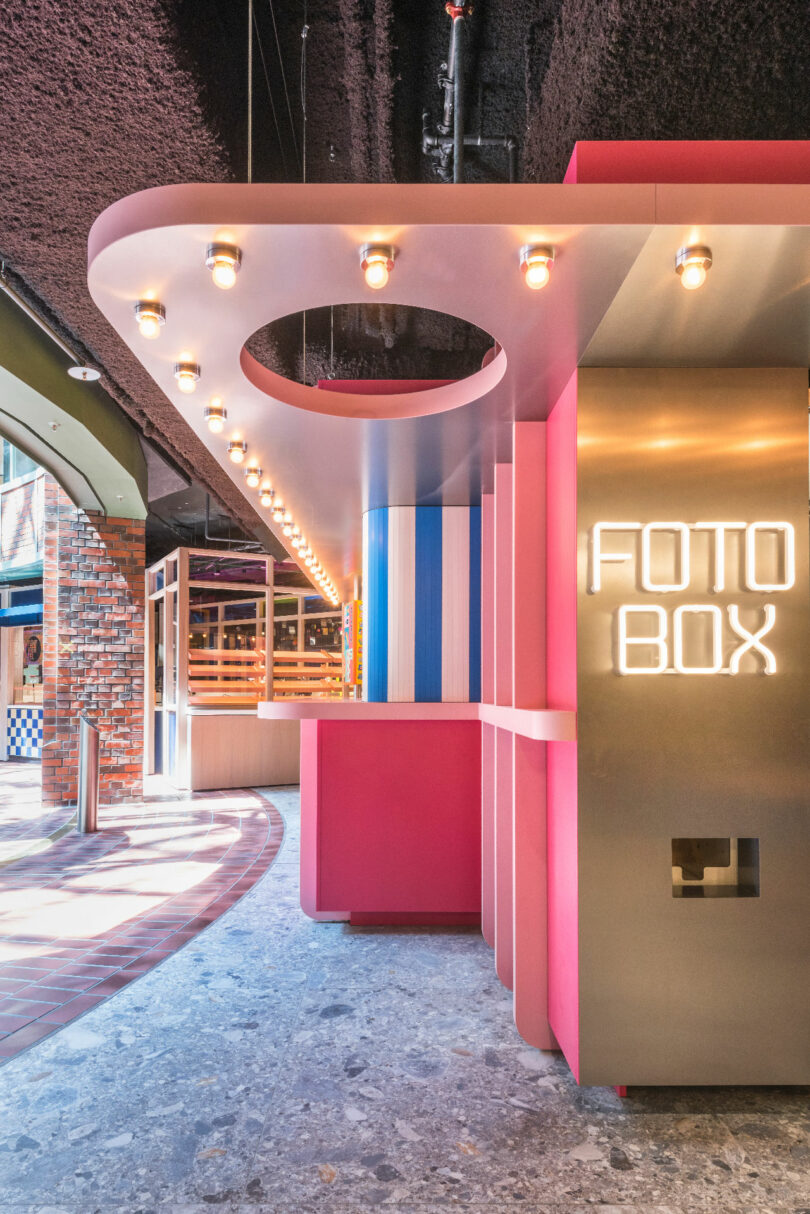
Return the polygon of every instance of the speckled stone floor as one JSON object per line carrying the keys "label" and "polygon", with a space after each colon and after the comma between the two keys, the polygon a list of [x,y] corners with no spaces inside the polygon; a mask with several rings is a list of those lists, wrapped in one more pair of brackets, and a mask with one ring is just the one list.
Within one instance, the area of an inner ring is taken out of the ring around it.
{"label": "speckled stone floor", "polygon": [[442,1214],[449,1209],[540,1214],[683,1214],[725,1212],[810,1214],[810,1112],[807,1089],[633,1090],[624,1102],[610,1089],[577,1089],[561,1057],[525,1048],[512,1026],[510,998],[494,977],[491,955],[475,931],[362,929],[310,922],[297,908],[297,795],[291,790],[264,790],[285,817],[289,828],[276,865],[239,903],[163,964],[0,1070],[0,1210],[3,1214],[162,1211],[197,1214],[202,1211],[355,1214],[388,1206],[403,1214]]}

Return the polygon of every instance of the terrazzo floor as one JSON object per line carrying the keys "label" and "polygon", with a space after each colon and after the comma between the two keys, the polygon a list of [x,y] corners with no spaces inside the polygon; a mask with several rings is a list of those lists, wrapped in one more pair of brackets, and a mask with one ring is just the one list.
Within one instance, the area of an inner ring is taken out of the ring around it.
{"label": "terrazzo floor", "polygon": [[402,1214],[438,1214],[453,1209],[540,1214],[686,1214],[729,1211],[810,1213],[810,1112],[807,1089],[633,1089],[624,1101],[610,1089],[577,1089],[561,1057],[525,1048],[512,1025],[511,999],[494,977],[491,953],[472,930],[355,928],[309,922],[297,905],[297,795],[291,790],[263,790],[287,820],[286,837],[274,866],[236,905],[160,966],[0,1069],[0,1210],[3,1214],[162,1211],[191,1214],[203,1211],[356,1214],[388,1206]]}

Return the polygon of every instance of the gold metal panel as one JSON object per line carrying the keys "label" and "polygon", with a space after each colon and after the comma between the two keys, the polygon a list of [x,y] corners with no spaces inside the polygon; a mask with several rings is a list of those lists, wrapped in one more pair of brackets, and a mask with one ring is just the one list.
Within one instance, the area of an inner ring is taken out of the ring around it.
{"label": "gold metal panel", "polygon": [[[650,370],[589,369],[581,372],[578,417],[578,587],[581,1077],[588,1084],[737,1084],[810,1082],[810,1033],[807,1014],[810,961],[810,594],[808,562],[808,397],[806,369]],[[673,897],[672,840],[759,840],[759,896]],[[604,522],[636,526],[601,536],[600,577],[594,578],[594,526]],[[713,521],[736,525],[723,532],[724,560],[718,559]],[[646,541],[638,527],[655,522],[686,527],[648,531]],[[786,527],[795,537],[795,569],[791,572]],[[622,660],[644,673],[618,673]],[[750,526],[783,523],[782,530]]]}

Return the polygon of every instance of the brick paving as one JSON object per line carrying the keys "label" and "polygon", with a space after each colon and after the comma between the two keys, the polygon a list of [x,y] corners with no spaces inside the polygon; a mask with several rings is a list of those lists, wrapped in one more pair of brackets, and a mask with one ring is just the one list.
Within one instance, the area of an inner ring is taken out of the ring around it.
{"label": "brick paving", "polygon": [[[136,805],[106,807],[99,812],[99,833],[84,837],[72,832],[0,869],[0,1061],[8,1059],[92,1008],[171,955],[232,906],[274,862],[284,834],[281,817],[269,801],[251,790],[151,797]],[[9,769],[9,784],[0,764],[0,821],[7,833],[12,832],[16,798],[27,795],[39,780],[37,767],[29,769],[28,785]],[[34,839],[30,815],[18,815],[27,840]],[[53,814],[42,814],[43,840]]]}

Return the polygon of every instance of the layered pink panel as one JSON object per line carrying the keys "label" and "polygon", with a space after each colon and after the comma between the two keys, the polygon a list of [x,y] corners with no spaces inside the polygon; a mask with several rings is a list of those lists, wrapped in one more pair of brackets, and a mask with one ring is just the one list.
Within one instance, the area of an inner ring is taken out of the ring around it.
{"label": "layered pink panel", "polygon": [[[512,569],[513,565],[512,500],[513,470],[510,464],[497,464],[494,470],[494,698],[497,705],[512,705],[513,679]],[[513,980],[513,832],[512,809],[512,732],[496,728],[495,753],[495,965],[500,980],[511,990]]]}
{"label": "layered pink panel", "polygon": [[[579,1074],[579,1006],[578,973],[579,960],[577,808],[577,742],[551,742],[547,745],[548,949],[549,991],[548,1005],[550,1025],[576,1078]],[[547,692],[549,708],[577,709],[577,530],[576,505],[577,429],[577,377],[575,372],[547,421],[547,559],[548,581],[547,604]]]}
{"label": "layered pink panel", "polygon": [[480,837],[481,752],[480,723],[474,720],[424,721],[302,721],[302,906],[309,915],[320,918],[342,917],[329,912],[348,911],[354,923],[478,923],[481,909],[481,860]]}
{"label": "layered pink panel", "polygon": [[[482,745],[481,762],[482,781],[481,796],[482,820],[482,902],[481,919],[482,933],[489,946],[495,948],[495,861],[494,857],[495,837],[495,728],[490,725],[482,725],[481,736]],[[494,605],[494,494],[484,494],[481,500],[481,538],[482,546],[481,569],[481,699],[483,703],[494,704],[494,672],[495,650]]]}
{"label": "layered pink panel", "polygon": [[642,141],[584,141],[576,143],[564,180],[568,184],[678,183],[701,184],[810,184],[810,141]]}
{"label": "layered pink panel", "polygon": [[[524,1040],[540,1049],[554,1046],[547,1015],[547,929],[546,832],[546,743],[514,734],[512,738],[513,910],[513,979],[515,1023]],[[513,704],[516,709],[539,709],[546,705],[546,640],[545,617],[546,579],[546,427],[544,422],[523,422],[513,425],[513,573],[512,616]]]}

